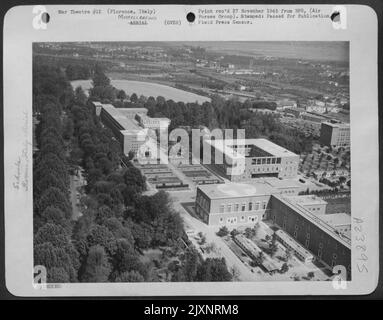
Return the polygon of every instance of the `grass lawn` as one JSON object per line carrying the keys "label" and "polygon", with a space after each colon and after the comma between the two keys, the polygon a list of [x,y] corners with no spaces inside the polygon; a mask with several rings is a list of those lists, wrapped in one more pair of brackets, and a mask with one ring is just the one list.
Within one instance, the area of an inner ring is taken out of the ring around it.
{"label": "grass lawn", "polygon": [[326,213],[338,213],[342,212],[351,213],[351,197],[344,197],[342,198],[328,199],[324,200],[328,202]]}

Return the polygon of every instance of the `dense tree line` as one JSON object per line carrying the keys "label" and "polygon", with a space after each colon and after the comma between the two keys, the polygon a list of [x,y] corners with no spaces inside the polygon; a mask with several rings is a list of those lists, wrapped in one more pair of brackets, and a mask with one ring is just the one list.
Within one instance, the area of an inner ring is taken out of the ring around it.
{"label": "dense tree line", "polygon": [[[34,163],[34,264],[47,267],[49,282],[102,282],[111,281],[128,282],[157,280],[151,271],[153,266],[152,262],[143,263],[141,259],[144,249],[161,247],[180,248],[179,241],[181,237],[190,246],[178,265],[172,271],[173,281],[224,281],[232,279],[223,259],[203,259],[187,240],[179,214],[172,207],[171,200],[166,192],[160,191],[153,195],[145,195],[146,182],[138,169],[128,162],[121,166],[121,147],[110,130],[104,127],[87,102],[87,98],[80,87],[73,92],[64,69],[38,63],[34,65],[34,108],[38,123],[35,131],[38,150],[35,154]],[[185,105],[168,102],[161,97],[148,99],[131,95],[129,103],[133,105],[141,104],[147,107],[151,105],[150,111],[159,115],[171,111],[173,104],[180,106],[186,117],[178,122],[191,121],[195,125],[204,120],[195,110],[188,114],[189,107],[193,105],[199,108],[198,104]],[[70,174],[75,175],[82,167],[86,181],[85,194],[80,198],[81,217],[76,221],[72,221],[72,206],[70,200]],[[103,101],[113,100],[119,92],[110,85],[110,81],[101,70],[97,69],[93,75],[93,87],[90,98],[99,98]],[[179,117],[185,116],[180,112]],[[126,101],[119,101],[124,105]]]}
{"label": "dense tree line", "polygon": [[34,265],[44,265],[47,269],[47,282],[72,282],[77,281],[77,271],[79,267],[79,255],[71,240],[71,220],[72,210],[69,198],[69,181],[68,166],[66,156],[66,149],[62,135],[62,103],[66,103],[71,96],[64,76],[59,69],[38,66],[34,64],[34,88],[33,92],[34,109],[39,111],[37,119],[39,121],[35,131],[38,150],[34,155],[34,177],[33,181],[34,211],[33,215],[34,221]]}
{"label": "dense tree line", "polygon": [[[287,127],[280,122],[278,116],[271,114],[254,113],[248,110],[250,108],[258,108],[259,105],[255,105],[250,102],[241,103],[235,99],[226,100],[218,96],[214,96],[211,103],[206,101],[204,104],[176,102],[172,100],[166,100],[162,97],[155,98],[150,97],[144,102],[137,102],[136,106],[144,107],[148,109],[148,115],[155,117],[165,116],[172,120],[169,130],[183,126],[190,126],[193,128],[197,128],[202,125],[212,129],[218,128],[225,129],[245,129],[246,138],[266,138],[281,146],[299,154],[305,152],[311,152],[314,137],[306,137],[301,131]],[[266,106],[262,104],[261,106],[271,109],[275,106],[270,104]]]}
{"label": "dense tree line", "polygon": [[171,281],[231,281],[233,277],[231,273],[228,271],[226,263],[224,258],[208,258],[204,260],[198,252],[195,247],[189,246],[186,250],[182,260],[182,264],[174,267],[174,273]]}
{"label": "dense tree line", "polygon": [[65,106],[69,103],[73,96],[71,85],[66,79],[65,74],[62,70],[54,66],[48,65],[44,65],[34,62],[33,65],[33,112],[39,112],[43,110],[39,110],[44,107],[47,103],[51,103],[61,107]]}
{"label": "dense tree line", "polygon": [[94,71],[92,79],[92,84],[93,86],[90,91],[90,99],[97,100],[103,102],[112,102],[117,99],[118,90],[113,87],[110,82],[110,79],[105,75],[104,70],[100,65],[96,65]]}
{"label": "dense tree line", "polygon": [[[146,182],[138,169],[128,162],[122,168],[119,161],[121,154],[120,146],[109,130],[103,127],[91,107],[83,102],[83,92],[78,89],[75,94],[75,103],[70,106],[69,116],[72,120],[74,125],[74,138],[71,156],[73,162],[81,165],[84,169],[87,182],[86,189],[86,195],[82,200],[82,210],[83,216],[77,221],[73,233],[73,237],[80,255],[80,264],[79,277],[81,281],[150,281],[152,276],[150,272],[150,266],[142,263],[139,258],[144,249],[156,247],[177,245],[177,240],[183,236],[182,223],[178,213],[174,211],[167,193],[159,192],[151,196],[146,196],[142,194],[146,187]],[[96,74],[93,80],[94,86],[105,87],[110,85],[108,79],[101,74]]]}
{"label": "dense tree line", "polygon": [[68,64],[65,69],[66,78],[70,81],[77,80],[83,80],[88,79],[90,78],[92,73],[92,69],[90,66],[81,64]]}

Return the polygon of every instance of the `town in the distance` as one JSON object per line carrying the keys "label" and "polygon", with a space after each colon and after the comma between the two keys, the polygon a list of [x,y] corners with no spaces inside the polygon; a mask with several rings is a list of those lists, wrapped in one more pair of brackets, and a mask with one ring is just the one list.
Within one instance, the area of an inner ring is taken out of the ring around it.
{"label": "town in the distance", "polygon": [[171,281],[329,281],[334,275],[334,266],[346,280],[351,278],[351,194],[348,43],[342,42],[185,42],[131,43],[127,42],[79,43],[37,43],[33,45],[34,199],[34,264],[47,267],[48,282],[148,282]]}

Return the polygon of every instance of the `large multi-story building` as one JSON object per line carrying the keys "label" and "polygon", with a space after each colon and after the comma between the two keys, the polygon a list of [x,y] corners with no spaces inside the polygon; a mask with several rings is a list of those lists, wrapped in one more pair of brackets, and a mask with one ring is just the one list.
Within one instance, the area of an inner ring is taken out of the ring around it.
{"label": "large multi-story building", "polygon": [[299,156],[296,154],[265,139],[221,139],[217,140],[205,139],[203,147],[204,153],[206,152],[211,155],[211,163],[221,174],[230,180],[235,182],[248,181],[255,178],[266,177],[289,178],[296,177],[299,163]]}
{"label": "large multi-story building", "polygon": [[[323,262],[331,268],[336,265],[343,265],[350,273],[351,267],[351,242],[349,234],[341,232],[327,221],[321,218],[321,215],[317,215],[291,201],[288,197],[280,195],[272,195],[270,199],[270,209],[268,213],[267,218],[286,232]],[[325,215],[330,216],[331,214]]]}
{"label": "large multi-story building", "polygon": [[145,114],[138,114],[140,113],[136,114],[135,118],[139,123],[142,126],[146,128],[157,130],[166,130],[169,126],[171,121],[167,118],[152,118],[148,116]]}
{"label": "large multi-story building", "polygon": [[213,225],[238,225],[251,223],[252,224],[259,222],[266,217],[266,213],[270,199],[272,189],[269,184],[260,182],[252,185],[233,183],[199,186],[197,190],[195,208],[196,212],[206,224]]}
{"label": "large multi-story building", "polygon": [[252,225],[262,220],[268,220],[277,225],[301,245],[312,253],[329,266],[342,265],[350,269],[350,236],[348,227],[351,223],[350,215],[335,216],[331,219],[332,214],[326,214],[326,201],[314,196],[291,196],[279,189],[275,189],[272,185],[266,182],[257,182],[253,184],[231,183],[215,185],[198,186],[197,191],[195,205],[196,214],[207,224],[217,227],[221,226],[236,227],[243,225]]}
{"label": "large multi-story building", "polygon": [[327,146],[334,147],[344,147],[350,145],[350,125],[347,123],[343,123],[339,121],[335,120],[329,120],[331,121],[322,122],[321,127],[320,143]]}
{"label": "large multi-story building", "polygon": [[300,196],[295,196],[289,197],[289,200],[297,206],[305,209],[311,212],[312,214],[317,215],[324,215],[326,212],[327,202],[315,195],[298,195]]}
{"label": "large multi-story building", "polygon": [[[143,118],[152,119],[146,115],[147,113],[147,108],[116,108],[110,104],[102,104],[99,102],[92,102],[93,106],[94,106],[96,115],[99,115],[103,124],[112,130],[116,138],[121,144],[124,154],[128,155],[130,152],[137,153],[142,145],[148,141],[152,135],[149,129],[156,129],[155,125],[147,125],[143,122],[138,122],[136,118]],[[162,117],[158,129],[167,130],[170,120]],[[155,117],[153,121],[157,120]]]}

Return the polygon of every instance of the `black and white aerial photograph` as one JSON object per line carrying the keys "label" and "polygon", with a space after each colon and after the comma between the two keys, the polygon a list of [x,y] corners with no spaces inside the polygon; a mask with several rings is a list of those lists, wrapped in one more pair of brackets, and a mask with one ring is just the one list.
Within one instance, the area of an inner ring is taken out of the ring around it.
{"label": "black and white aerial photograph", "polygon": [[33,215],[33,265],[46,267],[47,283],[215,282],[331,281],[334,267],[343,267],[347,280],[351,280],[351,207],[349,41],[143,42],[33,42]]}

